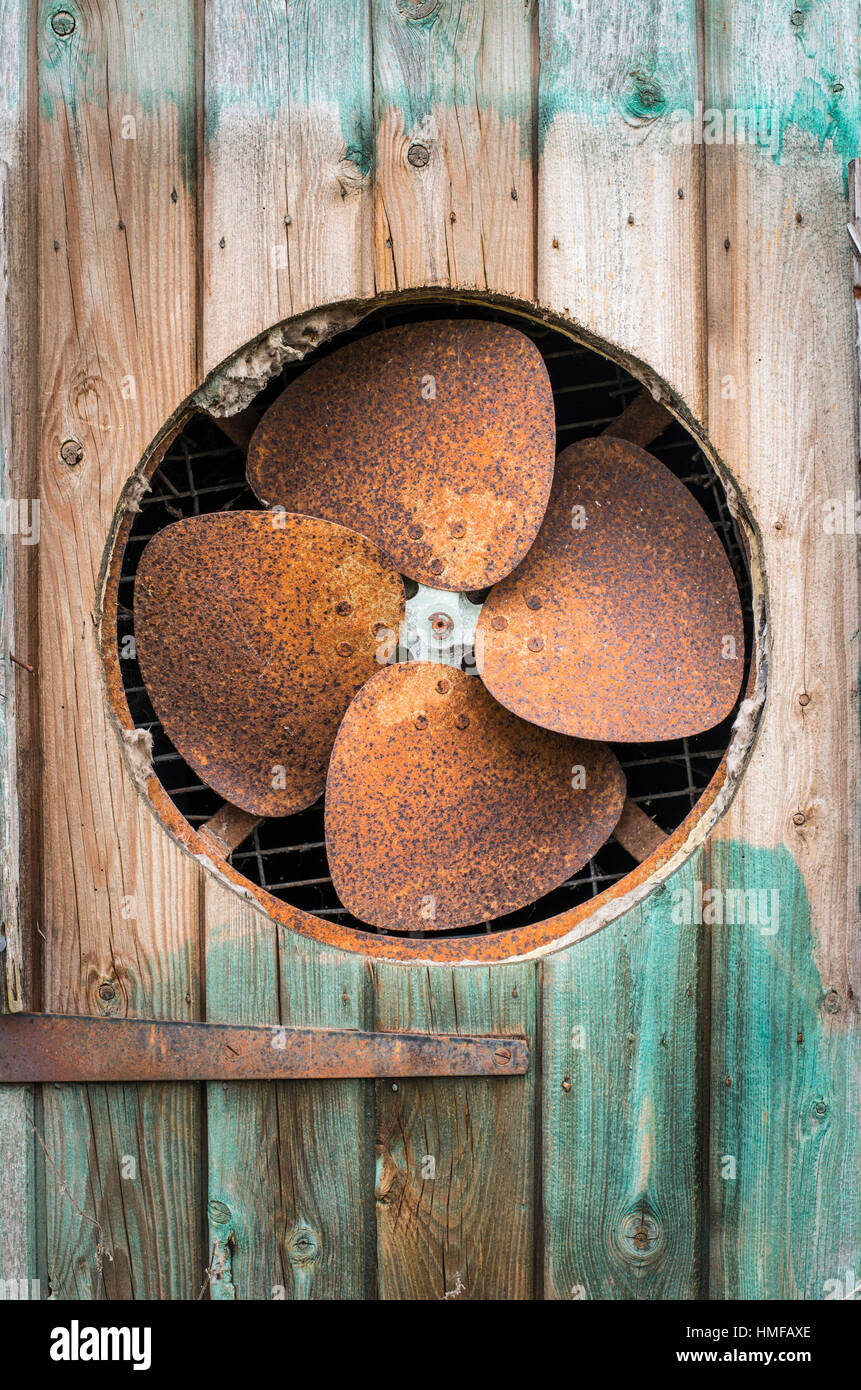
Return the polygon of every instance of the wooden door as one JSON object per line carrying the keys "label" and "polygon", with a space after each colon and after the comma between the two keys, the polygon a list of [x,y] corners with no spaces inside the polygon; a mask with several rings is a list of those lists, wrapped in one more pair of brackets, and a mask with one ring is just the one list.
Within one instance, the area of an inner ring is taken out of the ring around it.
{"label": "wooden door", "polygon": [[[859,151],[859,11],[855,0],[813,9],[679,0],[657,6],[613,0],[365,0],[337,8],[317,0],[173,0],[5,4],[0,119],[0,257],[6,290],[0,329],[4,496],[40,500],[39,545],[6,542],[2,796],[6,1007],[98,1014],[527,1035],[534,1060],[529,1076],[505,1080],[112,1086],[0,1088],[0,1269],[62,1297],[259,1298],[820,1298],[841,1296],[859,1263],[851,1157],[858,1079],[858,597],[854,508],[859,447],[848,164]],[[146,748],[111,715],[98,639],[106,549],[122,492],[138,461],[206,377],[239,405],[291,347],[276,325],[312,312],[322,332],[377,295],[433,289],[506,297],[612,352],[684,419],[749,511],[760,664],[737,791],[700,845],[687,844],[674,876],[631,907],[584,920],[563,947],[495,965],[401,964],[338,949],[273,921],[169,835],[147,799]],[[778,931],[672,920],[672,891],[777,893]]]}

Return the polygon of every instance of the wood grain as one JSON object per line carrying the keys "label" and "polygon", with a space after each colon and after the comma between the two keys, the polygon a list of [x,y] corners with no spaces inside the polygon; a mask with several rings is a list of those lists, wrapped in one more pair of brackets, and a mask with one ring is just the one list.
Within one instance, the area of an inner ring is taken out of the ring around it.
{"label": "wood grain", "polygon": [[[146,7],[120,1],[69,5],[75,28],[63,37],[52,28],[53,5],[40,4],[37,19],[39,98],[40,349],[38,395],[41,403],[40,686],[42,716],[45,1002],[50,1010],[194,1018],[199,1008],[197,949],[198,869],[168,838],[136,790],[107,712],[95,622],[97,581],[105,543],[122,487],[148,442],[193,386],[195,375],[195,74],[191,7],[161,2]],[[47,1187],[51,1288],[57,1296],[99,1297],[102,1291],[157,1297],[197,1296],[203,1275],[198,1176],[199,1103],[193,1087],[48,1089],[45,1098],[45,1141],[50,1157]],[[67,439],[80,441],[82,460],[70,468],[60,456]],[[113,1257],[98,1269],[98,1229],[108,1233]],[[122,1178],[123,1155],[134,1159],[137,1178]]]}
{"label": "wood grain", "polygon": [[539,301],[650,366],[649,384],[670,383],[682,396],[695,418],[701,418],[705,401],[702,236],[702,146],[678,141],[683,115],[692,113],[698,93],[697,7],[693,0],[674,0],[660,5],[608,3],[603,0],[541,0],[540,13],[537,252]]}
{"label": "wood grain", "polygon": [[538,1184],[535,1159],[535,1131],[538,1063],[537,966],[530,963],[490,967],[409,969],[382,964],[374,965],[376,1029],[524,1036],[529,1041],[532,1060],[527,1076],[462,1080],[419,1079],[377,1083],[377,1231],[379,1295],[382,1299],[520,1300],[535,1297],[534,1262]]}
{"label": "wood grain", "polygon": [[[554,1299],[697,1298],[703,1286],[701,1135],[704,958],[702,937],[694,928],[682,934],[670,917],[673,891],[695,871],[696,859],[647,900],[590,938],[544,961],[544,1060],[542,1138],[544,1168],[545,1296]],[[659,394],[674,386],[696,419],[704,405],[701,147],[676,143],[677,112],[692,112],[698,89],[696,6],[683,0],[657,7],[545,0],[540,6],[539,136],[537,234],[538,300],[647,366],[646,380]]]}
{"label": "wood grain", "polygon": [[543,1134],[546,1297],[554,1299],[692,1299],[704,1295],[704,1191],[702,1142],[704,962],[700,930],[693,923],[681,929],[672,916],[677,895],[702,875],[702,854],[697,854],[682,870],[637,907],[575,947],[547,958],[544,963]]}
{"label": "wood grain", "polygon": [[321,5],[314,0],[294,0],[287,6],[274,0],[210,0],[205,9],[203,308],[204,370],[208,371],[237,348],[286,317],[337,300],[373,294],[371,222],[371,49],[367,0],[344,6]]}
{"label": "wood grain", "polygon": [[[210,1268],[215,1271],[210,1295],[223,1299],[362,1299],[373,1294],[372,1135],[372,1083],[348,1081],[208,1085]],[[369,1027],[369,980],[364,961],[284,931],[229,890],[207,883],[207,1017],[213,1021],[263,1022],[326,1027]]]}
{"label": "wood grain", "polygon": [[[371,51],[368,7],[363,2],[345,10],[301,0],[289,5],[215,2],[205,8],[204,173],[202,352],[207,371],[250,338],[288,316],[340,300],[360,299],[373,294],[371,199]],[[210,1242],[221,1276],[211,1289],[216,1298],[363,1299],[373,1292],[372,1142],[370,1082],[304,1082],[209,1089],[208,1117]],[[364,962],[283,930],[208,878],[204,890],[208,1018],[330,1026],[368,1027],[367,976]]]}
{"label": "wood grain", "polygon": [[375,258],[377,286],[386,291],[429,285],[487,289],[525,299],[534,298],[534,233],[533,146],[535,131],[535,5],[518,0],[444,0],[434,5],[388,0],[373,0],[375,195]]}
{"label": "wood grain", "polygon": [[[859,602],[856,527],[834,531],[828,524],[857,492],[858,409],[845,160],[859,150],[859,7],[851,0],[821,10],[765,11],[753,2],[730,6],[708,0],[705,7],[706,98],[715,109],[751,109],[764,116],[765,142],[711,146],[706,159],[710,433],[759,523],[768,627],[768,695],[760,733],[736,801],[718,833],[712,856],[713,887],[778,893],[779,926],[775,936],[736,927],[715,930],[712,1107],[712,1297],[819,1298],[857,1254],[851,1115],[857,1113],[859,964],[858,689]],[[736,1157],[735,1182],[720,1176],[721,1155]]]}
{"label": "wood grain", "polygon": [[[34,247],[30,236],[35,202],[25,176],[32,153],[30,61],[32,14],[24,0],[0,0],[0,251],[0,501],[4,518],[21,515],[21,501],[26,505],[25,521],[34,518],[31,503],[36,494],[32,474],[35,394],[22,385],[33,377]],[[38,983],[34,981],[32,897],[26,867],[34,848],[28,820],[29,781],[25,754],[33,713],[33,677],[10,661],[10,650],[29,659],[30,610],[37,546],[23,545],[21,536],[5,525],[0,540],[0,1012],[17,1012],[39,1001]],[[30,1122],[36,1103],[32,1087],[1,1087],[0,1102],[0,1280],[23,1280],[32,1294],[31,1280],[42,1278],[36,1246],[36,1175],[34,1139]]]}

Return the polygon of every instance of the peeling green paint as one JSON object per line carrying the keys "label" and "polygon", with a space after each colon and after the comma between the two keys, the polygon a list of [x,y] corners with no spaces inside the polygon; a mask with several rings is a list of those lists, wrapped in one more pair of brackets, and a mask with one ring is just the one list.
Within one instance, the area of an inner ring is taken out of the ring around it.
{"label": "peeling green paint", "polygon": [[[685,113],[690,119],[696,110],[748,113],[758,127],[775,131],[765,144],[778,165],[792,131],[812,137],[820,153],[837,155],[843,167],[861,150],[861,87],[859,81],[861,10],[855,5],[828,6],[810,1],[770,8],[750,0],[743,3],[715,0],[705,6],[705,93],[701,95],[697,59],[697,6],[684,0],[653,9],[637,5],[635,20],[621,8],[605,7],[597,0],[545,0],[541,7],[541,60],[539,95],[539,142],[542,149],[556,119],[571,116],[617,132],[622,123],[645,130],[633,139],[669,138],[672,125]],[[596,42],[599,5],[603,21],[600,41]],[[856,9],[856,24],[849,21],[848,9]],[[629,58],[624,57],[633,37]]]}
{"label": "peeling green paint", "polygon": [[207,16],[208,55],[204,99],[205,142],[209,148],[225,123],[232,120],[281,122],[289,146],[292,131],[298,127],[312,128],[335,113],[345,146],[339,160],[354,164],[363,179],[370,173],[373,150],[371,40],[366,7],[321,6],[308,0],[261,4],[240,0],[231,6],[216,6]]}
{"label": "peeling green paint", "polygon": [[[416,139],[440,112],[454,114],[467,152],[473,146],[477,131],[470,127],[476,112],[494,113],[502,125],[514,123],[519,131],[519,155],[524,162],[532,162],[534,79],[531,63],[501,64],[496,45],[502,32],[505,44],[530,51],[532,36],[533,12],[519,0],[489,0],[469,6],[445,4],[428,5],[372,0],[375,60],[374,83],[375,114],[378,122],[391,110],[399,111],[406,134]],[[511,81],[516,69],[520,80]]]}
{"label": "peeling green paint", "polygon": [[859,1060],[856,1001],[842,995],[830,979],[821,979],[815,958],[810,907],[803,877],[787,848],[764,849],[740,842],[716,842],[711,849],[711,886],[777,893],[781,918],[774,934],[750,925],[713,926],[712,1061],[711,1094],[712,1298],[824,1298],[845,1269],[861,1269],[861,1233],[858,1221],[857,1131]]}
{"label": "peeling green paint", "polygon": [[[73,2],[62,6],[76,21],[70,35],[56,35],[50,24],[58,5],[52,1],[39,6],[36,32],[38,53],[38,100],[41,119],[51,121],[64,111],[73,129],[93,110],[107,112],[120,127],[111,130],[112,139],[123,139],[122,117],[134,117],[137,140],[143,135],[141,124],[157,117],[164,122],[164,108],[173,105],[177,112],[177,135],[169,144],[176,149],[182,185],[193,195],[196,187],[196,89],[193,16],[189,7],[174,4],[172,0],[152,0],[144,14],[138,5],[119,0],[117,19],[98,22],[98,13]],[[146,146],[153,157],[155,141]]]}

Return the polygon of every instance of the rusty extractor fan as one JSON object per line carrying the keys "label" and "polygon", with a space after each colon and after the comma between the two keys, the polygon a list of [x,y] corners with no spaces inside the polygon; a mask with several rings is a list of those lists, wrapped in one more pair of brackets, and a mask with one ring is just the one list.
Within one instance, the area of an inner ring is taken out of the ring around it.
{"label": "rusty extractor fan", "polygon": [[403,325],[351,343],[304,371],[268,408],[252,436],[247,462],[248,483],[269,510],[196,515],[170,524],[147,543],[135,579],[135,624],[141,673],[158,717],[182,757],[232,808],[241,839],[259,818],[286,815],[310,806],[325,791],[325,835],[332,880],[342,903],[362,922],[393,931],[443,931],[485,922],[528,904],[578,871],[610,836],[648,844],[651,821],[627,800],[624,774],[608,744],[678,739],[714,727],[732,711],[743,677],[744,644],[741,607],[733,571],[712,525],[682,482],[641,446],[650,439],[648,408],[626,412],[609,433],[568,446],[555,461],[554,403],[543,358],[529,338],[506,324],[459,319]]}

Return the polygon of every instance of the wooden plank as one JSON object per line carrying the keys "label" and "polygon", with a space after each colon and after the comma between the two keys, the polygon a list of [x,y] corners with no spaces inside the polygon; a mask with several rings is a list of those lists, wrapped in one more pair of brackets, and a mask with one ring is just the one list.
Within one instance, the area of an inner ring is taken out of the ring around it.
{"label": "wooden plank", "polygon": [[714,928],[712,1138],[712,1297],[811,1298],[827,1297],[857,1264],[857,1173],[852,1132],[857,1096],[859,942],[858,930],[859,841],[856,820],[859,767],[857,693],[859,614],[856,526],[851,514],[857,489],[858,416],[846,163],[859,150],[859,5],[843,0],[820,10],[765,11],[751,0],[730,6],[710,0],[705,5],[706,105],[722,116],[726,141],[727,112],[754,113],[758,139],[707,148],[708,345],[710,434],[753,512],[759,529],[758,591],[767,598],[768,697],[750,765],[712,853],[711,885],[725,897],[728,891],[776,894],[777,932],[728,924]]}
{"label": "wooden plank", "polygon": [[[28,784],[23,774],[33,713],[33,677],[10,660],[10,651],[27,660],[33,654],[29,642],[30,604],[38,531],[22,537],[21,522],[30,528],[37,519],[32,504],[36,494],[32,472],[35,394],[19,385],[32,379],[34,300],[33,196],[25,175],[32,153],[30,57],[33,16],[24,0],[2,0],[0,7],[0,253],[0,504],[4,512],[0,541],[0,913],[0,1013],[31,1007],[39,992],[34,987],[33,935],[26,927],[35,920],[27,880],[21,875],[22,847],[32,850],[28,821]],[[35,1144],[31,1119],[36,1103],[33,1087],[1,1087],[0,1096],[0,1276],[9,1297],[10,1280],[21,1297],[39,1297],[43,1277],[37,1253],[37,1209]]]}
{"label": "wooden plank", "polygon": [[467,5],[451,0],[432,5],[391,0],[373,0],[375,139],[375,261],[378,288],[392,290],[431,285],[490,290],[531,301],[534,296],[534,237],[533,144],[535,132],[535,7],[520,0],[483,0]]}
{"label": "wooden plank", "polygon": [[[273,1288],[283,1284],[278,1156],[278,1121],[274,1085],[265,1084],[212,1083],[207,1086],[209,1265],[211,1273],[210,1296],[214,1299],[271,1298]],[[233,892],[214,881],[206,883],[207,938],[206,945],[206,1012],[209,1022],[279,1023],[276,927]]]}
{"label": "wooden plank", "polygon": [[705,965],[698,926],[679,926],[676,906],[702,875],[703,854],[699,853],[640,905],[574,947],[547,957],[544,963],[544,1035],[543,1056],[545,1292],[550,1299],[690,1299],[704,1296],[703,1069],[704,1040],[702,1022]]}
{"label": "wooden plank", "polygon": [[658,5],[609,3],[605,0],[540,0],[537,256],[539,301],[649,366],[648,382],[660,391],[667,382],[681,394],[695,418],[701,418],[705,402],[702,263],[702,146],[680,140],[684,115],[692,113],[698,93],[697,6],[693,0],[674,0]]}
{"label": "wooden plank", "polygon": [[[697,1298],[704,1286],[702,1142],[696,1110],[701,1101],[704,954],[701,932],[680,930],[671,919],[672,892],[696,872],[698,857],[651,897],[595,935],[544,960],[543,1105],[545,1292],[548,1298]],[[572,320],[599,348],[611,347],[659,396],[678,391],[694,421],[701,418],[705,402],[702,239],[702,147],[678,140],[684,116],[693,112],[698,92],[697,6],[690,0],[656,6],[541,0],[540,13],[537,246],[538,301]]]}
{"label": "wooden plank", "polygon": [[[223,1299],[361,1299],[373,1295],[372,1139],[371,1082],[322,1081],[269,1084],[211,1083],[208,1092],[210,1266],[214,1272],[211,1297]],[[260,1022],[365,1028],[369,1026],[368,977],[363,958],[341,953],[280,928],[230,890],[211,882],[207,887],[207,1015],[213,1021]]]}
{"label": "wooden plank", "polygon": [[[198,867],[168,839],[135,787],[106,707],[94,623],[101,556],[122,487],[148,442],[193,387],[195,378],[195,72],[192,6],[159,0],[146,8],[123,0],[110,4],[38,6],[40,350],[38,396],[42,405],[39,671],[42,709],[45,1005],[50,1010],[195,1018],[200,1007],[197,973]],[[198,1173],[199,1101],[194,1087],[45,1089],[50,1284],[55,1295],[163,1297],[198,1296],[204,1271]],[[60,448],[67,439],[80,442],[80,462],[65,463]],[[113,1258],[103,1259],[101,1231],[106,1233]]]}
{"label": "wooden plank", "polygon": [[537,965],[530,963],[489,967],[406,969],[395,965],[374,964],[376,1028],[525,1036],[533,1059],[526,1077],[438,1080],[420,1079],[377,1083],[377,1204],[379,1297],[386,1299],[520,1300],[540,1296],[533,1277],[538,1183],[535,1160],[538,1016]]}
{"label": "wooden plank", "polygon": [[[371,55],[368,7],[364,3],[338,10],[312,0],[297,0],[290,5],[215,2],[206,5],[204,117],[204,256],[206,288],[202,308],[202,354],[206,371],[285,316],[373,294],[370,170],[371,142]],[[210,1251],[215,1251],[214,1298],[367,1298],[373,1289],[372,1142],[369,1082],[322,1082],[209,1089]],[[208,1018],[276,1022],[367,1027],[365,963],[280,929],[207,876],[204,900]],[[284,358],[281,335],[275,333],[236,370],[249,399]],[[300,330],[296,350],[306,350],[332,326],[322,315],[305,337]],[[252,1166],[237,1160],[251,1137],[259,1160]]]}
{"label": "wooden plank", "polygon": [[204,174],[204,366],[207,371],[243,344],[285,318],[323,304],[373,294],[371,223],[371,51],[367,0],[339,8],[316,0],[293,0],[289,7],[271,0],[210,0],[205,9]]}
{"label": "wooden plank", "polygon": [[[281,1083],[277,1087],[282,1188],[284,1192],[285,1296],[299,1299],[360,1300],[374,1297],[373,1142],[373,1081],[322,1081]],[[282,1023],[295,1025],[371,1028],[372,1018],[369,965],[361,955],[337,951],[286,929],[278,929]]]}

